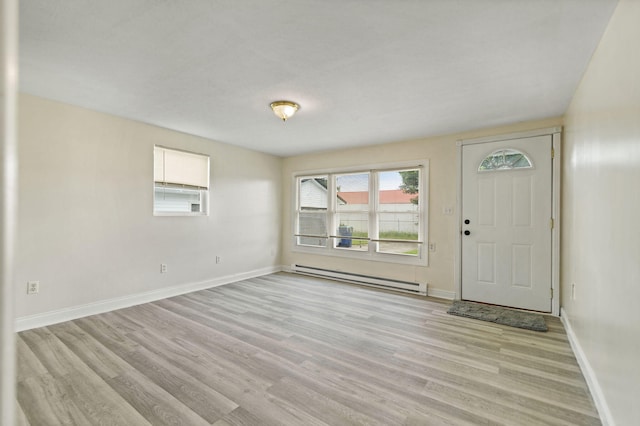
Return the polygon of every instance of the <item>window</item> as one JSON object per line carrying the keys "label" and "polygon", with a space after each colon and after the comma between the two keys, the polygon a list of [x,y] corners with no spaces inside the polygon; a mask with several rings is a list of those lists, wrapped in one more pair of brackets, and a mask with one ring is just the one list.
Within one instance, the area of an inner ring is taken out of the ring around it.
{"label": "window", "polygon": [[344,249],[364,251],[368,251],[369,235],[369,180],[370,173],[365,173],[345,174],[335,175],[337,197],[336,198],[336,212],[335,216],[337,227],[337,232],[333,238],[334,247]]}
{"label": "window", "polygon": [[478,172],[489,171],[508,170],[517,169],[532,168],[533,166],[529,158],[523,153],[517,150],[511,149],[504,149],[493,152],[483,160],[478,168]]}
{"label": "window", "polygon": [[326,175],[322,176],[315,176],[300,178],[298,182],[299,193],[298,200],[297,216],[298,220],[298,229],[297,236],[299,245],[315,246],[324,247],[327,243],[327,219],[328,197],[327,185],[328,179]]}
{"label": "window", "polygon": [[209,156],[157,146],[154,146],[154,215],[208,215],[209,162]]}
{"label": "window", "polygon": [[355,257],[369,257],[409,263],[415,263],[427,257],[423,247],[426,236],[425,204],[426,196],[423,190],[426,180],[424,165],[416,167],[339,172],[296,177],[296,188],[297,192],[295,237],[298,250]]}
{"label": "window", "polygon": [[378,231],[378,251],[386,253],[403,254],[417,256],[420,250],[420,214],[419,210],[420,190],[420,169],[410,169],[379,172],[378,206],[376,215]]}

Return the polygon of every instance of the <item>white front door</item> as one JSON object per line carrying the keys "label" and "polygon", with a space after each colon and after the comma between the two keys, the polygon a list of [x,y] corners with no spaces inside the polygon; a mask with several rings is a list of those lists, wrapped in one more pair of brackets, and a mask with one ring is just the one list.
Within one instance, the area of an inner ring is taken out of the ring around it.
{"label": "white front door", "polygon": [[462,299],[525,309],[547,312],[551,312],[552,264],[552,136],[547,135],[528,138],[462,145]]}

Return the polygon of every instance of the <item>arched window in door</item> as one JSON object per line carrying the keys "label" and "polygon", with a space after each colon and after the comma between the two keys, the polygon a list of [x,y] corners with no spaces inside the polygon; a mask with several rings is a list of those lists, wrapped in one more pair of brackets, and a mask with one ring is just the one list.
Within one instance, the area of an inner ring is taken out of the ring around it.
{"label": "arched window in door", "polygon": [[512,149],[502,149],[493,152],[483,159],[478,168],[478,172],[495,171],[532,168],[533,164],[526,154],[518,150]]}

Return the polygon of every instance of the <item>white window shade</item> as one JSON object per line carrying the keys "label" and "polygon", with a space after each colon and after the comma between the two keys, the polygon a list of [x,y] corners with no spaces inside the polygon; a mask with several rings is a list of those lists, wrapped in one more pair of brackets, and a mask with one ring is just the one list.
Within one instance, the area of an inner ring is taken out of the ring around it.
{"label": "white window shade", "polygon": [[154,182],[164,182],[164,153],[165,149],[156,146],[154,149]]}
{"label": "white window shade", "polygon": [[175,150],[159,147],[155,147],[154,152],[154,181],[159,183],[183,185],[188,186],[208,189],[209,185],[209,157],[204,155]]}

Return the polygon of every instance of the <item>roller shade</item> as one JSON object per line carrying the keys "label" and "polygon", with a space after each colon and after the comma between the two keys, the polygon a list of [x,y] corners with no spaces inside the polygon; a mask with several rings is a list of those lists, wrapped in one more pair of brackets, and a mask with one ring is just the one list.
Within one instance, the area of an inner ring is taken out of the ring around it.
{"label": "roller shade", "polygon": [[209,189],[209,157],[205,155],[170,149],[156,146],[154,149],[154,181],[157,183],[183,185],[193,187]]}

